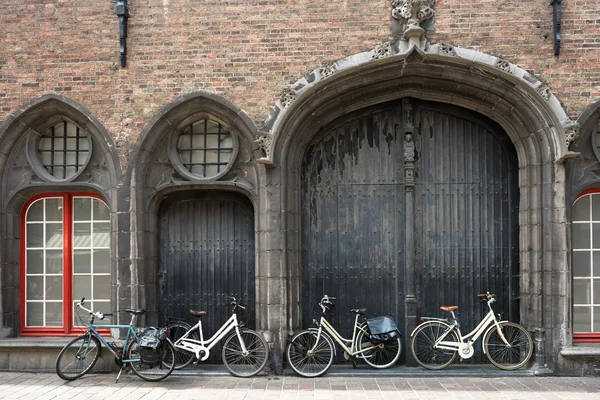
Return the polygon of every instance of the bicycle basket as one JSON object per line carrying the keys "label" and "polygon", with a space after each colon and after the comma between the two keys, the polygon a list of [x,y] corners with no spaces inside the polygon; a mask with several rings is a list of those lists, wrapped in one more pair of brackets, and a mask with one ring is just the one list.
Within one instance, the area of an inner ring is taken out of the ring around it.
{"label": "bicycle basket", "polygon": [[401,336],[401,334],[392,318],[387,316],[382,316],[368,319],[367,322],[371,337],[371,343],[376,344],[388,342],[397,338]]}
{"label": "bicycle basket", "polygon": [[142,364],[149,365],[157,365],[161,362],[163,353],[163,344],[167,337],[168,328],[161,328],[149,327],[138,337],[138,345]]}

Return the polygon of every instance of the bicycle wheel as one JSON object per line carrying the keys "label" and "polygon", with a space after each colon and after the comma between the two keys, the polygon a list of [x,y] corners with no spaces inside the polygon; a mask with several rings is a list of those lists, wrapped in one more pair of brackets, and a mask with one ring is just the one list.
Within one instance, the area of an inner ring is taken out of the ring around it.
{"label": "bicycle wheel", "polygon": [[306,377],[316,377],[321,375],[329,369],[333,361],[334,355],[334,350],[332,342],[326,338],[323,332],[317,341],[318,332],[311,330],[305,330],[294,335],[289,344],[286,353],[288,363],[297,374]]}
{"label": "bicycle wheel", "polygon": [[96,337],[89,334],[85,334],[75,338],[64,347],[60,352],[56,361],[56,371],[58,376],[63,379],[69,381],[74,380],[84,375],[92,369],[99,357],[101,350],[101,346],[99,341]]}
{"label": "bicycle wheel", "polygon": [[241,336],[247,351],[246,355],[243,352],[240,342],[236,333],[231,334],[225,341],[222,350],[222,359],[224,364],[232,375],[240,377],[250,377],[255,375],[262,371],[268,360],[268,346],[262,335],[252,330],[245,329],[240,331]]}
{"label": "bicycle wheel", "polygon": [[483,343],[483,349],[491,363],[497,367],[504,370],[514,370],[522,367],[527,364],[531,357],[533,352],[533,342],[530,333],[518,324],[510,322],[500,322],[500,327],[508,345],[501,338],[497,328],[494,326],[486,332]]}
{"label": "bicycle wheel", "polygon": [[[416,362],[425,368],[437,370],[445,368],[453,362],[457,355],[457,351],[453,350],[433,348],[433,344],[451,327],[444,323],[436,321],[428,321],[418,326],[413,335],[411,342],[411,352]],[[452,330],[444,339],[444,341],[450,341],[459,342],[458,335]]]}
{"label": "bicycle wheel", "polygon": [[[388,342],[375,344],[371,343],[369,332],[360,330],[357,336],[357,349],[360,353],[358,354],[370,367],[378,369],[388,368],[396,363],[400,356],[402,347],[400,336]],[[363,352],[361,350],[372,347],[373,348]]]}
{"label": "bicycle wheel", "polygon": [[[145,380],[150,381],[159,381],[164,379],[172,373],[175,365],[174,359],[175,353],[174,349],[171,343],[167,339],[163,342],[161,350],[161,362],[155,365],[149,365],[142,363],[140,355],[140,349],[137,340],[135,339],[129,346],[127,353],[128,360],[136,360],[138,361],[129,362],[129,364],[136,375]],[[170,359],[170,362],[165,361]]]}
{"label": "bicycle wheel", "polygon": [[[186,367],[191,364],[195,357],[195,353],[173,346],[174,348],[175,364],[174,369],[178,370]],[[169,337],[174,345],[177,340],[187,333],[192,326],[184,322],[171,323],[168,327],[169,331]],[[187,337],[194,340],[199,340],[199,335],[197,331],[194,331]],[[163,366],[168,368],[171,362],[167,353],[163,362]]]}

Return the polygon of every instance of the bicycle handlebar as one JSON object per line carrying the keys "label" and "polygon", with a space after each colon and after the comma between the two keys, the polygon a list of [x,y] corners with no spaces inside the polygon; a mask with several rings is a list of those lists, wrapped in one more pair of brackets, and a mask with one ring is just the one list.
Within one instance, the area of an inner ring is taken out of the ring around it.
{"label": "bicycle handlebar", "polygon": [[230,300],[231,301],[230,305],[234,305],[234,311],[236,307],[238,307],[245,310],[247,306],[237,301],[237,299],[233,296],[226,296],[226,300]]}
{"label": "bicycle handlebar", "polygon": [[496,298],[496,295],[494,294],[490,294],[490,292],[485,292],[487,293],[483,293],[477,294],[477,297],[483,301],[488,301],[486,302],[491,303],[495,302]]}
{"label": "bicycle handlebar", "polygon": [[85,299],[85,297],[83,297],[80,302],[77,303],[76,306],[82,309],[87,312],[91,315],[95,317],[98,317],[98,319],[102,320],[107,316],[111,316],[114,314],[108,313],[105,314],[100,312],[95,312],[83,306]]}

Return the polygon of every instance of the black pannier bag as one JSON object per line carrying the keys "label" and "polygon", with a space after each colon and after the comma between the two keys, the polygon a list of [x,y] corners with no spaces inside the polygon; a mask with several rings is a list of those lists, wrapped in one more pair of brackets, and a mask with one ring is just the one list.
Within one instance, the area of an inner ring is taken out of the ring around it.
{"label": "black pannier bag", "polygon": [[371,343],[375,344],[384,343],[395,339],[401,336],[401,334],[392,318],[387,316],[382,316],[368,319],[367,323],[371,336]]}
{"label": "black pannier bag", "polygon": [[138,345],[142,364],[149,365],[158,365],[162,361],[163,349],[163,344],[167,337],[167,328],[162,328],[148,327],[138,338]]}

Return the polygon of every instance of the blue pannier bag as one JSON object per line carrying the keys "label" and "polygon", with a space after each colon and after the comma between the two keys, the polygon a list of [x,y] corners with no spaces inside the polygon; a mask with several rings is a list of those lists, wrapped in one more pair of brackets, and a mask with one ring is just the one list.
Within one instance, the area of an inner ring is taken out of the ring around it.
{"label": "blue pannier bag", "polygon": [[163,344],[167,337],[168,328],[161,328],[149,327],[138,337],[138,344],[141,361],[142,364],[149,365],[157,365],[162,361],[163,353]]}
{"label": "blue pannier bag", "polygon": [[371,337],[371,343],[376,344],[388,342],[396,339],[396,338],[401,336],[401,334],[392,318],[387,316],[382,316],[368,319],[367,322]]}

